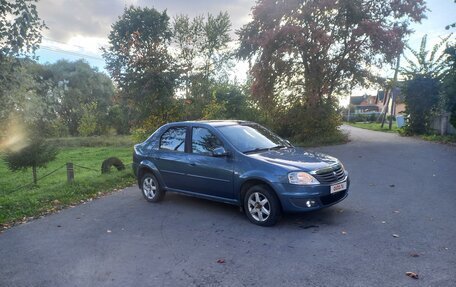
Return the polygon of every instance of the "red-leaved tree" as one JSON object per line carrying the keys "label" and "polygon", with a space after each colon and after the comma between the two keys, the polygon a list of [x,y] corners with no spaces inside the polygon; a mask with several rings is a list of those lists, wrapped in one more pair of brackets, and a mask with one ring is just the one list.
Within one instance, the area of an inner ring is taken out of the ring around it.
{"label": "red-leaved tree", "polygon": [[238,31],[240,39],[239,57],[254,62],[250,72],[253,79],[252,93],[259,105],[269,111],[284,134],[298,139],[324,132],[334,132],[339,122],[335,114],[337,100],[335,96],[359,84],[363,84],[371,79],[371,66],[378,66],[385,63],[392,63],[404,47],[404,38],[412,32],[408,27],[411,22],[419,22],[423,19],[426,9],[425,0],[259,0],[252,10],[253,20]]}

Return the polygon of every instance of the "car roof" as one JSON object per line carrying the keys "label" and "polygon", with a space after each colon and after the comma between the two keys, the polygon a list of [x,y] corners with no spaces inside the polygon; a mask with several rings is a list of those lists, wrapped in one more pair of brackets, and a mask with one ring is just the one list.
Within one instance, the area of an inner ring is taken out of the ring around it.
{"label": "car roof", "polygon": [[253,122],[246,121],[240,120],[200,120],[196,121],[185,121],[169,123],[172,125],[183,125],[202,124],[209,125],[215,127],[244,124],[251,123],[253,124]]}

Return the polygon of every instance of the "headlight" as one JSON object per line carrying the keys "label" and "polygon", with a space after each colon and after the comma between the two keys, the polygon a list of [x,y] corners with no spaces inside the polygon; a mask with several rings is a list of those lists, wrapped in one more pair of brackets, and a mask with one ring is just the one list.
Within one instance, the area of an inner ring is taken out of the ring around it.
{"label": "headlight", "polygon": [[320,184],[320,182],[311,175],[305,172],[292,172],[288,174],[288,179],[290,184],[305,185],[313,185]]}
{"label": "headlight", "polygon": [[338,163],[342,168],[345,172],[345,168],[342,162],[340,160]]}

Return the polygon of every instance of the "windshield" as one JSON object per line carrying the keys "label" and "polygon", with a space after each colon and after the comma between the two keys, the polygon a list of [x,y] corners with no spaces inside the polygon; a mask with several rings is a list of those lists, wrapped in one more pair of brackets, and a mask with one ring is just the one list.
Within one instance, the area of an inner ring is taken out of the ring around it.
{"label": "windshield", "polygon": [[289,147],[291,145],[285,141],[275,134],[267,129],[259,125],[253,124],[247,125],[236,125],[217,127],[220,131],[237,149],[244,153],[254,152],[259,151],[267,150],[277,148]]}

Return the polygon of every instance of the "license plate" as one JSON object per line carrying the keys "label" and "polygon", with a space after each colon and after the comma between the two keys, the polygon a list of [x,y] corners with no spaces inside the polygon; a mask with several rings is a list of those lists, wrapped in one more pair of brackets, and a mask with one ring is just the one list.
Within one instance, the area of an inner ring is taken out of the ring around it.
{"label": "license plate", "polygon": [[347,189],[347,182],[341,182],[343,183],[339,183],[331,186],[330,194],[331,193],[332,195],[332,193],[336,193],[343,190]]}

